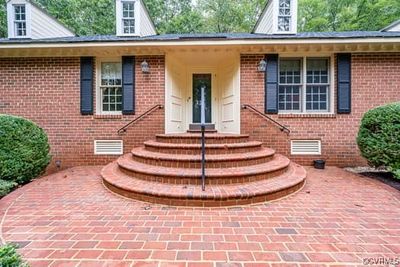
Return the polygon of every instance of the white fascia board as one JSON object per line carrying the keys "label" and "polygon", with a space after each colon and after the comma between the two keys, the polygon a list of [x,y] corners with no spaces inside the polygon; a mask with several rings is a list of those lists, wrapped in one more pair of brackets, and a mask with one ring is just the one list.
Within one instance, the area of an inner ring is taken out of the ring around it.
{"label": "white fascia board", "polygon": [[61,48],[102,47],[171,47],[175,46],[179,47],[190,46],[215,46],[238,45],[297,45],[306,44],[310,45],[329,44],[375,44],[380,43],[385,44],[389,43],[396,44],[400,44],[400,38],[396,37],[397,38],[364,38],[328,39],[300,39],[296,40],[290,39],[258,40],[233,40],[217,41],[213,40],[207,41],[141,41],[131,42],[127,41],[119,42],[99,42],[95,43],[91,42],[83,43],[42,43],[20,44],[0,44],[0,48],[4,49],[8,48],[12,49],[23,48]]}

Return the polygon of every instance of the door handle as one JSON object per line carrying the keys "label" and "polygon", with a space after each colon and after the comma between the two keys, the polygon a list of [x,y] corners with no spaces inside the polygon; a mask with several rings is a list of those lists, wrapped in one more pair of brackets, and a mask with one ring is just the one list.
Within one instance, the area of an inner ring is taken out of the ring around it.
{"label": "door handle", "polygon": [[191,97],[188,97],[187,100],[188,103],[191,99]]}

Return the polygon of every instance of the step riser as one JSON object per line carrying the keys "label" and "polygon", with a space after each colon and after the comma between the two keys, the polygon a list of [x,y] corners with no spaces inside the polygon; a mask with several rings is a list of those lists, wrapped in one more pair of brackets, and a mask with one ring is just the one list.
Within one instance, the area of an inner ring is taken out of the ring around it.
{"label": "step riser", "polygon": [[[162,147],[145,145],[146,150],[153,152],[164,153],[169,154],[192,155],[201,155],[201,148],[174,148]],[[258,145],[249,147],[229,148],[206,148],[206,154],[213,154],[211,155],[220,154],[245,153],[259,151],[262,147],[262,145]]]}
{"label": "step riser", "polygon": [[[142,163],[154,166],[170,167],[175,168],[194,168],[201,169],[201,161],[180,161],[172,159],[170,160],[155,159],[149,158],[133,155],[133,160]],[[273,155],[268,155],[253,159],[245,159],[225,161],[206,161],[206,168],[223,168],[240,167],[251,166],[266,163],[273,159]]]}
{"label": "step riser", "polygon": [[[180,138],[160,137],[156,137],[156,141],[161,143],[178,144],[201,144],[201,138],[199,137],[185,138]],[[239,143],[248,142],[249,138],[247,137],[233,138],[226,137],[224,138],[220,138],[206,137],[206,144],[214,144],[229,143],[227,144]]]}
{"label": "step riser", "polygon": [[200,199],[178,198],[170,198],[162,197],[154,195],[149,195],[139,194],[116,187],[104,180],[103,180],[106,187],[113,192],[128,198],[135,199],[141,201],[150,203],[174,206],[180,206],[203,207],[224,207],[253,204],[276,200],[285,197],[298,191],[304,186],[305,180],[297,184],[287,188],[271,193],[254,197],[248,198],[230,198],[218,199],[206,200]]}
{"label": "step riser", "polygon": [[[126,169],[120,166],[120,170],[127,175],[134,177],[134,178],[150,182],[155,182],[167,184],[197,185],[201,184],[201,171],[199,168],[199,175],[196,177],[189,177],[177,174],[173,177],[163,176],[158,176],[145,174],[131,170]],[[223,177],[208,177],[206,169],[206,184],[213,185],[233,184],[254,182],[268,179],[273,178],[279,176],[283,174],[288,170],[288,165],[277,170],[272,171],[265,173],[258,174],[249,176]]]}

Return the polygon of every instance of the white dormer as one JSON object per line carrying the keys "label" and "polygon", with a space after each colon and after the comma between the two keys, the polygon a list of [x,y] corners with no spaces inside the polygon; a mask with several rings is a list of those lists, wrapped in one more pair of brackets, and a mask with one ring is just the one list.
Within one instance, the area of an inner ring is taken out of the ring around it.
{"label": "white dormer", "polygon": [[47,38],[66,37],[75,36],[75,34],[41,8],[33,3],[29,0],[8,0],[7,4],[8,38],[17,38],[40,39]]}
{"label": "white dormer", "polygon": [[266,5],[254,29],[253,33],[266,34],[297,34],[297,20],[298,4],[298,0],[269,0]]}
{"label": "white dormer", "polygon": [[154,35],[156,34],[156,30],[145,5],[142,0],[116,0],[116,28],[118,36],[141,36],[139,37]]}
{"label": "white dormer", "polygon": [[394,22],[383,29],[380,31],[385,32],[400,32],[400,20],[398,20]]}

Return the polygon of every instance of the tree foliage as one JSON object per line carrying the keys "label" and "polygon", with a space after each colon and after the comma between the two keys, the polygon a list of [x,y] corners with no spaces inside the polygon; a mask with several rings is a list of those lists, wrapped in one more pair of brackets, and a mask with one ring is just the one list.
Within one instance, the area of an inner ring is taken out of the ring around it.
{"label": "tree foliage", "polygon": [[[146,0],[145,1],[159,33],[184,33],[207,32],[250,32],[254,26],[257,19],[267,0]],[[299,0],[299,31],[334,31],[357,30],[378,30],[400,18],[400,0]],[[34,0],[40,5],[79,35],[115,34],[115,0]],[[0,10],[0,36],[6,36],[6,16],[4,0]]]}
{"label": "tree foliage", "polygon": [[396,0],[300,0],[299,11],[299,31],[337,31],[360,30],[379,30],[400,18],[400,1]]}

